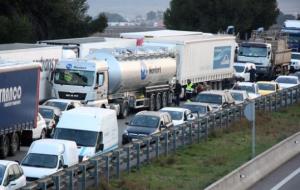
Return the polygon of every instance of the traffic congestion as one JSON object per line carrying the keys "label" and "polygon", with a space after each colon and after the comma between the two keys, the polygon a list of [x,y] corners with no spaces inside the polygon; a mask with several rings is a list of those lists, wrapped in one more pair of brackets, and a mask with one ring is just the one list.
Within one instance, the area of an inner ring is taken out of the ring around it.
{"label": "traffic congestion", "polygon": [[[131,39],[121,44],[118,48],[115,43],[108,50],[103,48],[107,42],[100,42],[98,47],[93,46],[86,57],[81,57],[63,46],[46,44],[23,48],[23,51],[37,51],[37,49],[52,49],[52,60],[57,59],[53,68],[43,69],[48,62],[38,62],[36,58],[28,57],[28,61],[5,59],[1,60],[0,69],[0,78],[9,85],[1,88],[1,102],[3,106],[1,110],[6,118],[2,121],[1,126],[10,128],[1,137],[0,155],[4,160],[0,160],[0,175],[1,185],[5,189],[18,189],[33,181],[53,174],[99,155],[106,153],[124,145],[198,119],[235,105],[244,103],[269,94],[288,88],[300,85],[300,69],[297,65],[300,60],[299,56],[291,52],[286,43],[278,38],[263,42],[257,40],[259,36],[237,45],[233,36],[173,31],[163,31],[168,36],[161,36],[159,31],[153,32],[153,38],[145,39],[142,47],[131,47],[132,36],[145,37],[144,33],[129,33],[121,35]],[[21,162],[9,161],[10,157],[16,155],[21,146],[27,146],[28,150]],[[121,119],[130,117],[129,121],[125,123],[125,128],[120,126]],[[42,56],[50,55],[46,50]]]}

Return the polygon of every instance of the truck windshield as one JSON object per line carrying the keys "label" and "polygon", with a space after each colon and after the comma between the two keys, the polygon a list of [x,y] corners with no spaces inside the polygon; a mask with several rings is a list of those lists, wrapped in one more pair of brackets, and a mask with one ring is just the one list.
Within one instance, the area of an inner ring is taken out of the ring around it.
{"label": "truck windshield", "polygon": [[72,129],[56,128],[55,131],[54,135],[54,139],[58,139],[74,141],[76,142],[77,146],[92,147],[94,147],[96,143],[98,132],[92,131],[78,130]]}
{"label": "truck windshield", "polygon": [[275,85],[273,84],[261,83],[257,83],[258,87],[259,90],[274,91],[275,91]]}
{"label": "truck windshield", "polygon": [[4,177],[4,175],[6,168],[6,166],[2,165],[0,165],[0,183],[1,185]]}
{"label": "truck windshield", "polygon": [[94,82],[94,72],[92,71],[73,70],[60,69],[57,69],[55,70],[54,83],[57,84],[67,85],[84,86],[92,86]]}
{"label": "truck windshield", "polygon": [[221,105],[222,103],[222,97],[221,95],[211,94],[210,94],[201,93],[197,95],[196,100],[198,102],[213,104],[217,104]]}
{"label": "truck windshield", "polygon": [[242,73],[244,71],[245,67],[243,66],[234,66],[235,71],[238,73]]}
{"label": "truck windshield", "polygon": [[300,60],[300,54],[293,54],[293,52],[291,55],[291,59],[295,59]]}
{"label": "truck windshield", "polygon": [[21,164],[23,166],[35,167],[44,168],[56,168],[57,166],[58,157],[57,155],[41,154],[33,153],[29,153],[24,159]]}
{"label": "truck windshield", "polygon": [[245,46],[241,46],[239,51],[239,55],[241,56],[252,57],[267,57],[267,48],[265,47],[257,47]]}
{"label": "truck windshield", "polygon": [[140,115],[136,115],[131,121],[129,125],[132,126],[142,127],[157,128],[159,123],[160,118],[155,116]]}

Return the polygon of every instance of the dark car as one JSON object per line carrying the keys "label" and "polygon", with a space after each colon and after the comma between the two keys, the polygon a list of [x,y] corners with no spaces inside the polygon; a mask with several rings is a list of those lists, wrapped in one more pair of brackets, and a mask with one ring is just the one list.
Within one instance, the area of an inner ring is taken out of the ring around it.
{"label": "dark car", "polygon": [[158,133],[165,129],[172,127],[173,127],[173,123],[170,114],[166,112],[143,111],[142,111],[138,113],[137,113],[132,120],[128,123],[126,123],[128,126],[123,135],[122,142],[124,144],[128,143],[132,141],[140,139],[144,137]]}

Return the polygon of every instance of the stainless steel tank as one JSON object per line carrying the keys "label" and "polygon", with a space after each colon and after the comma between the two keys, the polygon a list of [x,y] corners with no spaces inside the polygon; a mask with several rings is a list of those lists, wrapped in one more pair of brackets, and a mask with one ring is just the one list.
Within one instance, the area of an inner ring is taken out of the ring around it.
{"label": "stainless steel tank", "polygon": [[102,60],[106,60],[108,65],[109,79],[109,94],[122,93],[122,92],[133,91],[139,90],[145,87],[150,86],[164,84],[168,84],[176,74],[176,59],[172,57],[168,56],[142,56],[133,58],[133,57],[128,58],[118,59],[113,54],[101,52],[97,52],[89,55],[88,58],[93,59]]}

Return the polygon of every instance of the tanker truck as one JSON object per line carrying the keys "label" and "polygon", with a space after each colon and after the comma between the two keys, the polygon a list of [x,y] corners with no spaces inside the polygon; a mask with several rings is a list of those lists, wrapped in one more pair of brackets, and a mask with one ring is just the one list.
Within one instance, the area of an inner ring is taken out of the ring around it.
{"label": "tanker truck", "polygon": [[75,59],[63,60],[58,63],[51,78],[53,86],[53,96],[57,98],[66,99],[71,99],[83,101],[88,105],[106,108],[111,108],[116,110],[119,117],[123,118],[127,116],[129,109],[134,109],[147,108],[150,110],[158,110],[172,102],[173,95],[172,92],[172,80],[176,73],[176,60],[173,54],[166,51],[141,51],[141,49],[136,49],[130,50],[126,49],[121,51],[107,52],[96,51],[84,59]]}

